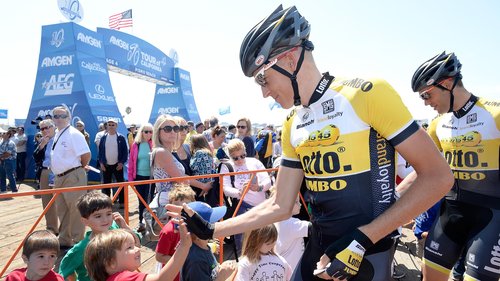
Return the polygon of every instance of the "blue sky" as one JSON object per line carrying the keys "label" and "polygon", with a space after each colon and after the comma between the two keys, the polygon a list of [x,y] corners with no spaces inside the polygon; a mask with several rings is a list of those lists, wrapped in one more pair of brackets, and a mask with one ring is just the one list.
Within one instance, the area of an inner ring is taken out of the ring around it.
{"label": "blue sky", "polygon": [[[328,71],[335,76],[381,77],[389,81],[400,94],[415,118],[430,118],[435,115],[430,108],[426,108],[410,88],[410,79],[416,68],[424,61],[444,50],[455,52],[463,64],[462,70],[465,87],[476,95],[498,99],[500,90],[500,55],[500,1],[433,0],[409,1],[384,0],[376,1],[271,1],[259,0],[247,1],[223,0],[219,1],[101,0],[80,0],[85,12],[81,25],[94,31],[98,27],[107,27],[109,15],[133,8],[134,28],[128,32],[153,44],[168,54],[172,47],[179,53],[180,66],[191,73],[194,95],[202,119],[218,114],[219,107],[230,105],[232,114],[220,116],[221,121],[234,122],[240,117],[249,117],[255,122],[279,124],[286,113],[285,109],[269,111],[268,104],[273,101],[262,99],[260,89],[253,81],[242,74],[239,62],[239,50],[242,39],[251,27],[282,3],[286,7],[295,5],[312,26],[311,39],[315,45],[314,57],[321,71]],[[66,21],[58,10],[57,0],[10,1],[1,11],[0,24],[3,38],[1,46],[4,61],[0,71],[3,86],[0,95],[0,107],[9,109],[9,120],[26,117],[34,87],[40,44],[41,26]],[[154,93],[154,85],[143,81],[111,73],[111,81],[119,109],[123,112],[126,106],[132,106],[132,113],[124,119],[128,123],[142,123],[148,119]]]}

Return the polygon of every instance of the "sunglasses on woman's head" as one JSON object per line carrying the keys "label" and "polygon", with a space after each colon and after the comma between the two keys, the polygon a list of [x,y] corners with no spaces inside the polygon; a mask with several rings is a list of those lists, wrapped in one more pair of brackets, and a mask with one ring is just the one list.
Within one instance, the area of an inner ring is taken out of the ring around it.
{"label": "sunglasses on woman's head", "polygon": [[169,133],[173,131],[176,133],[178,133],[180,129],[180,127],[176,125],[174,126],[166,125],[166,126],[159,128],[162,130],[167,133]]}

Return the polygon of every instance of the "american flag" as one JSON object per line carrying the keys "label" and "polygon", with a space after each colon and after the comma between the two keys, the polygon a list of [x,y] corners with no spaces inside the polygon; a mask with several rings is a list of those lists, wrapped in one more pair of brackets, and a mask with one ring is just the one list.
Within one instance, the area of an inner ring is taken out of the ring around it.
{"label": "american flag", "polygon": [[122,28],[131,27],[133,26],[132,11],[132,9],[129,9],[129,10],[113,15],[109,17],[109,27],[112,29],[116,29],[118,30]]}

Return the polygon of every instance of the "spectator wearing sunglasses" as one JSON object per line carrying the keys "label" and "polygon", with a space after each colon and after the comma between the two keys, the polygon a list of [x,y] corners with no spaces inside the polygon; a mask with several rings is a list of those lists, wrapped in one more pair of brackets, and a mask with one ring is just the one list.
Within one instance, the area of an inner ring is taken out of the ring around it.
{"label": "spectator wearing sunglasses", "polygon": [[[55,131],[55,125],[52,119],[45,119],[39,122],[40,131],[41,132],[38,145],[36,147],[33,153],[33,157],[38,167],[37,174],[39,173],[40,190],[54,189],[55,174],[50,170],[51,162],[51,150],[54,139]],[[57,212],[57,205],[53,204],[49,210],[48,209],[45,215],[46,225],[46,229],[57,235],[59,231]],[[51,194],[41,196],[43,209],[45,208],[53,197]]]}
{"label": "spectator wearing sunglasses", "polygon": [[245,150],[247,158],[248,157],[255,157],[256,153],[255,148],[255,143],[253,138],[252,137],[252,127],[250,119],[246,118],[242,118],[237,121],[236,129],[237,127],[237,132],[236,137],[241,140],[242,140],[245,146]]}
{"label": "spectator wearing sunglasses", "polygon": [[[269,174],[266,172],[260,172],[255,174],[238,174],[234,176],[234,187],[232,186],[230,176],[225,176],[223,181],[224,183],[224,191],[225,195],[233,198],[240,199],[246,187],[250,185],[249,189],[242,201],[240,208],[237,213],[239,216],[266,200],[266,196],[265,192],[271,187],[271,182]],[[230,141],[227,145],[227,149],[230,158],[229,162],[233,167],[235,172],[240,172],[257,170],[261,170],[265,169],[264,165],[257,159],[253,157],[247,157],[246,152],[245,145],[242,140],[236,138]],[[235,236],[238,253],[239,256],[241,254],[242,236],[243,235],[239,234]],[[221,165],[221,173],[228,173],[229,171],[225,165]]]}
{"label": "spectator wearing sunglasses", "polygon": [[[55,175],[54,189],[81,186],[87,186],[87,174],[84,168],[88,165],[91,157],[91,153],[88,145],[83,135],[75,128],[70,124],[71,114],[66,106],[58,106],[53,109],[52,114],[54,123],[57,129],[55,133],[53,145],[51,145],[50,168]],[[68,249],[81,240],[84,235],[85,227],[81,221],[79,211],[75,208],[78,198],[87,192],[85,189],[79,191],[65,192],[60,194],[56,200],[58,217],[60,225],[58,238],[62,249]]]}
{"label": "spectator wearing sunglasses", "polygon": [[[128,181],[136,181],[147,180],[151,178],[150,156],[152,149],[152,144],[153,124],[147,123],[140,127],[131,145],[128,166]],[[135,186],[141,197],[149,204],[154,195],[154,189],[150,187],[150,184],[143,184]],[[139,204],[138,208],[139,212],[139,224],[136,230],[140,232],[146,231],[143,219],[143,214],[145,206],[139,198]]]}
{"label": "spectator wearing sunglasses", "polygon": [[[180,177],[186,176],[184,167],[181,162],[174,157],[172,152],[178,140],[178,136],[180,128],[174,117],[167,115],[160,115],[155,122],[153,129],[153,136],[152,169],[154,179],[162,179]],[[151,208],[155,208],[159,206],[165,206],[168,202],[168,194],[173,188],[175,182],[158,182],[156,185],[156,194],[150,205]],[[203,183],[197,180],[184,181],[194,187],[203,190],[202,195],[212,187],[210,183]]]}

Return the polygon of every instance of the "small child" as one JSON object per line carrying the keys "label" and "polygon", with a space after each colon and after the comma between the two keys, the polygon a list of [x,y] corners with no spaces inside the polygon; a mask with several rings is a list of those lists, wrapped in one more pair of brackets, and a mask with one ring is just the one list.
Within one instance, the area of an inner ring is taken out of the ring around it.
{"label": "small child", "polygon": [[180,224],[180,243],[175,253],[164,268],[163,267],[159,274],[149,274],[136,271],[141,264],[141,257],[140,248],[135,245],[135,236],[126,230],[119,229],[107,231],[95,236],[88,245],[85,252],[85,265],[88,271],[90,278],[95,281],[119,281],[123,280],[132,281],[169,281],[173,280],[178,273],[187,256],[190,247],[192,243],[185,223],[181,220],[177,222]]}
{"label": "small child", "polygon": [[[176,226],[171,219],[169,222],[165,224],[160,233],[158,242],[156,248],[156,253],[155,257],[159,264],[157,273],[161,270],[161,269],[175,253],[175,249],[180,239],[179,231]],[[189,203],[195,201],[195,193],[189,185],[183,184],[175,184],[173,189],[169,192],[169,203],[180,206],[184,203]],[[179,275],[173,280],[178,281],[179,279]]]}
{"label": "small child", "polygon": [[238,271],[235,280],[241,281],[276,280],[281,280],[286,281],[290,280],[293,272],[290,266],[283,257],[277,254],[274,249],[278,236],[278,232],[274,224],[271,224],[262,228],[253,230],[245,235],[243,246],[243,255],[238,264]]}
{"label": "small child", "polygon": [[111,229],[116,229],[121,228],[135,234],[135,244],[140,248],[140,235],[132,231],[118,211],[113,214],[112,209],[113,204],[110,197],[98,191],[92,191],[81,196],[77,203],[77,207],[80,213],[82,223],[92,229],[86,233],[83,239],[72,247],[66,254],[61,261],[59,268],[59,273],[66,279],[72,276],[78,281],[90,281],[87,270],[84,265],[84,255],[85,249],[92,238],[98,234],[105,232]]}
{"label": "small child", "polygon": [[[236,266],[234,262],[227,261],[221,265],[219,265],[208,244],[208,240],[203,240],[191,233],[191,236],[193,243],[189,251],[189,253],[181,272],[181,280],[186,281],[197,281],[202,280],[206,281],[221,280],[225,280],[233,273],[236,268]],[[205,202],[192,202],[187,205],[207,221],[213,223],[220,220],[225,214],[227,210],[226,206],[217,207],[213,208]]]}
{"label": "small child", "polygon": [[47,230],[39,230],[29,234],[24,243],[22,254],[22,258],[27,266],[26,268],[16,269],[6,276],[6,281],[64,281],[63,277],[52,270],[58,257],[59,251],[59,242],[57,237],[51,232]]}
{"label": "small child", "polygon": [[[289,217],[291,218],[275,223],[274,224],[278,232],[278,237],[276,245],[276,253],[284,258],[294,271],[305,250],[304,237],[309,237],[309,232],[312,226],[310,222],[293,217]],[[299,196],[297,196],[292,212],[292,216],[299,214],[300,212],[301,205]],[[271,193],[271,196],[274,196],[276,191],[274,187],[270,189]]]}

